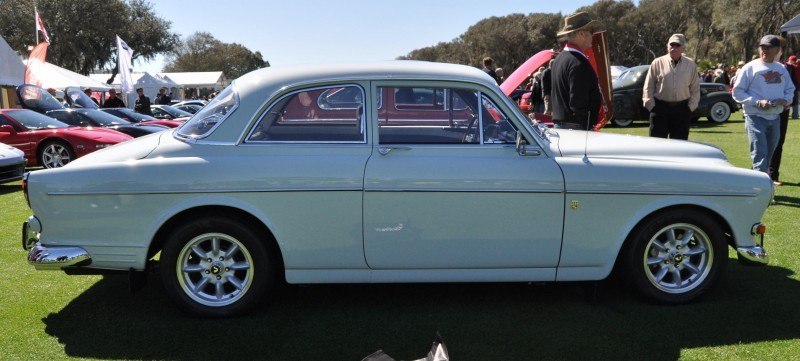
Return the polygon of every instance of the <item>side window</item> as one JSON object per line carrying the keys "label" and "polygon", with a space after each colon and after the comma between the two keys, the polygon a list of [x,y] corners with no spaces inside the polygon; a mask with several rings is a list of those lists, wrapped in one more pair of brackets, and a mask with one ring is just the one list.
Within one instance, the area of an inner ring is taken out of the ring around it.
{"label": "side window", "polygon": [[288,94],[273,103],[251,132],[248,141],[255,142],[263,141],[278,142],[365,142],[364,123],[364,108],[363,104],[364,94],[362,88],[356,85],[340,86],[306,89]]}
{"label": "side window", "polygon": [[481,120],[483,125],[483,144],[493,144],[516,143],[516,129],[505,114],[499,109],[491,99],[482,94],[481,96],[482,114]]}
{"label": "side window", "polygon": [[376,101],[388,106],[378,108],[379,134],[379,144],[478,144],[480,137],[480,126],[478,116],[478,92],[466,89],[423,88],[403,87],[378,87],[376,95]]}

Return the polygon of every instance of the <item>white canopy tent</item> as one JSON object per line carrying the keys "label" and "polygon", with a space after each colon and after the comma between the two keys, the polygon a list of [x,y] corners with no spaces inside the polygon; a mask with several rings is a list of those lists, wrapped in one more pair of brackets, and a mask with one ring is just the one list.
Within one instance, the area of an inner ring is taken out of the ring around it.
{"label": "white canopy tent", "polygon": [[17,86],[23,84],[24,81],[25,65],[18,55],[0,35],[0,85]]}
{"label": "white canopy tent", "polygon": [[100,81],[82,75],[49,63],[44,63],[42,67],[36,68],[36,77],[42,80],[41,88],[53,88],[62,90],[68,87],[79,87],[83,89],[89,88],[93,91],[104,92],[110,90],[111,86]]}
{"label": "white canopy tent", "polygon": [[217,91],[227,86],[229,82],[227,80],[224,76],[222,71],[217,71],[213,72],[186,72],[164,73],[158,73],[157,75],[166,77],[186,88],[209,88]]}
{"label": "white canopy tent", "polygon": [[792,34],[796,34],[800,33],[800,15],[798,15],[787,22],[781,26],[780,31],[783,33]]}
{"label": "white canopy tent", "polygon": [[[142,88],[144,95],[150,98],[152,104],[155,100],[155,97],[160,89],[165,87],[168,88],[172,86],[172,83],[165,82],[146,72],[142,73],[132,73],[132,79],[135,83],[133,89]],[[129,108],[133,108],[137,97],[136,92],[122,96]],[[111,74],[91,74],[90,77],[95,80],[99,80],[106,81],[110,78]],[[118,75],[111,84],[114,88],[119,89],[120,83],[120,78]]]}

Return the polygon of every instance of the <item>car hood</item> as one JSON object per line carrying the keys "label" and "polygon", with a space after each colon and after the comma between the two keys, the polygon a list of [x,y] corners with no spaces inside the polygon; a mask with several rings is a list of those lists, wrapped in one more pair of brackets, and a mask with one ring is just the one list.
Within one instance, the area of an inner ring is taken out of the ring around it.
{"label": "car hood", "polygon": [[552,143],[551,150],[564,157],[581,157],[619,159],[656,161],[667,162],[689,162],[696,163],[700,161],[722,165],[730,165],[724,153],[717,147],[712,145],[688,141],[595,132],[559,129],[548,129]]}
{"label": "car hood", "polygon": [[111,147],[94,152],[79,158],[69,163],[66,167],[73,167],[83,165],[97,165],[105,163],[110,163],[121,162],[140,159],[144,158],[156,148],[160,142],[160,137],[166,133],[172,132],[164,132],[156,133],[137,138],[133,138],[127,135],[111,130],[105,130],[105,131],[119,134],[120,136],[124,136],[127,141],[117,144]]}
{"label": "car hood", "polygon": [[24,158],[24,152],[16,148],[6,144],[0,142],[0,166],[15,164],[22,162]]}
{"label": "car hood", "polygon": [[[58,132],[66,133],[80,138],[89,139],[105,143],[114,143],[123,142],[132,139],[131,137],[127,135],[114,130],[98,127],[76,127],[62,128],[57,129]],[[42,131],[53,131],[51,130],[39,130]]]}

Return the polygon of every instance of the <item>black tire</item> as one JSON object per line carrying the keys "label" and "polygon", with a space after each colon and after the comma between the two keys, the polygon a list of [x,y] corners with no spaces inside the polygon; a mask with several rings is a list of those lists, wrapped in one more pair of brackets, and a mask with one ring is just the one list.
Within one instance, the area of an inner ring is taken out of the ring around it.
{"label": "black tire", "polygon": [[633,122],[633,120],[627,119],[622,119],[612,118],[611,121],[611,123],[618,127],[626,127],[630,126]]}
{"label": "black tire", "polygon": [[[720,226],[708,215],[700,211],[692,209],[672,209],[653,216],[646,220],[635,229],[622,252],[624,273],[634,288],[645,297],[658,303],[677,304],[689,302],[698,298],[715,284],[726,268],[727,258],[727,244]],[[669,239],[670,229],[676,241],[671,243]],[[705,252],[693,254],[703,249]],[[680,241],[686,241],[682,247]]]}
{"label": "black tire", "polygon": [[58,168],[67,164],[76,158],[76,155],[71,146],[66,142],[62,140],[50,140],[40,145],[37,153],[37,157],[39,165],[45,168]]}
{"label": "black tire", "polygon": [[[173,301],[183,310],[204,317],[229,317],[242,315],[253,310],[274,287],[277,264],[276,257],[265,243],[272,241],[250,226],[224,217],[204,217],[180,226],[171,233],[161,253],[159,272],[166,292]],[[197,246],[204,256],[199,257],[192,246]],[[217,252],[213,250],[213,238],[217,238]],[[179,267],[192,270],[178,272]],[[246,263],[250,268],[240,270]]]}

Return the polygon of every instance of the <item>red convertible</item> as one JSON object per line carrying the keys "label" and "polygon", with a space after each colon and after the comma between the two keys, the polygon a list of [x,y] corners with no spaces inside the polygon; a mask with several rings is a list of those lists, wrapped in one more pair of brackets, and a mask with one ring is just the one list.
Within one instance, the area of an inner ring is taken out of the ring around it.
{"label": "red convertible", "polygon": [[22,150],[25,154],[28,166],[42,166],[46,168],[55,168],[63,166],[77,158],[97,150],[131,139],[132,137],[113,130],[98,128],[92,128],[72,127],[62,122],[30,110],[16,109],[0,109],[0,142],[5,143]]}

